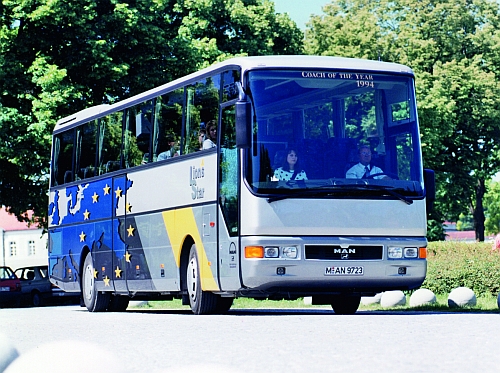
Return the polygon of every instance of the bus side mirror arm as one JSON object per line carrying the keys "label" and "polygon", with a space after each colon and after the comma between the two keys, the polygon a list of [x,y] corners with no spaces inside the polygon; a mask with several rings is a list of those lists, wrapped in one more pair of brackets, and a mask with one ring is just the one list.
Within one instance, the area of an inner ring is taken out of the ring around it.
{"label": "bus side mirror arm", "polygon": [[424,169],[424,184],[426,199],[426,205],[427,213],[429,213],[433,208],[434,202],[436,198],[435,175],[434,171],[429,169]]}
{"label": "bus side mirror arm", "polygon": [[251,143],[252,125],[252,106],[242,88],[240,83],[236,83],[239,93],[239,98],[235,105],[236,117],[236,146],[239,148],[249,148]]}

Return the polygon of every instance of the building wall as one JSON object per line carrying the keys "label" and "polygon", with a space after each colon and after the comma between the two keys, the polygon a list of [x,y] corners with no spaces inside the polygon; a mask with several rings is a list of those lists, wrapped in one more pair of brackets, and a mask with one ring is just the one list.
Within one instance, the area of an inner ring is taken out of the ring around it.
{"label": "building wall", "polygon": [[8,266],[15,270],[21,267],[43,265],[48,265],[47,233],[43,234],[41,229],[33,229],[6,231],[0,229],[0,250],[1,256],[0,261],[1,265]]}

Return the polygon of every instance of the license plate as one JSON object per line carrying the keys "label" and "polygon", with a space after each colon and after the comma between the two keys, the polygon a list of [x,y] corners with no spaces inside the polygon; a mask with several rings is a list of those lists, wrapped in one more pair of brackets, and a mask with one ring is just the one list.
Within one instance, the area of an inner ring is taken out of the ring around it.
{"label": "license plate", "polygon": [[325,276],[362,276],[364,273],[364,267],[360,266],[335,266],[331,267],[326,267],[325,272]]}
{"label": "license plate", "polygon": [[10,291],[10,287],[0,287],[0,291]]}

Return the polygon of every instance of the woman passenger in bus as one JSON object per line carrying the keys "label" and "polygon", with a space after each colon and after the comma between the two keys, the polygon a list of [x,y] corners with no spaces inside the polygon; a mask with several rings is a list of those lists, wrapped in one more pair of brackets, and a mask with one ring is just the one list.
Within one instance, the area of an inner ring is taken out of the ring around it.
{"label": "woman passenger in bus", "polygon": [[282,167],[278,167],[275,171],[273,176],[271,180],[274,181],[282,180],[286,181],[293,180],[307,180],[307,176],[304,170],[299,165],[297,152],[293,149],[289,149],[287,152],[287,156],[284,162]]}
{"label": "woman passenger in bus", "polygon": [[212,120],[207,123],[206,129],[206,133],[207,137],[204,141],[203,144],[203,149],[210,149],[216,147],[217,139],[217,124],[215,120]]}
{"label": "woman passenger in bus", "polygon": [[203,144],[206,138],[206,132],[205,128],[200,128],[200,129],[198,133],[199,146],[200,146],[198,150],[203,150]]}

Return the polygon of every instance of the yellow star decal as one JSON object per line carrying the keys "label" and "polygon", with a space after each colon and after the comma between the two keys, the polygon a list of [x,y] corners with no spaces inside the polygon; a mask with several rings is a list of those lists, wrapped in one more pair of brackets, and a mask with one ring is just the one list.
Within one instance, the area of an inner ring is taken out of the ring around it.
{"label": "yellow star decal", "polygon": [[97,280],[98,275],[98,271],[94,268],[94,278],[96,278]]}
{"label": "yellow star decal", "polygon": [[134,233],[133,233],[135,229],[135,228],[130,225],[128,229],[127,228],[128,236],[129,237],[130,237],[134,235]]}
{"label": "yellow star decal", "polygon": [[86,209],[87,210],[83,213],[84,217],[84,220],[89,220],[90,214],[90,212]]}
{"label": "yellow star decal", "polygon": [[109,195],[110,190],[111,188],[106,184],[107,185],[103,188],[104,194],[105,195]]}
{"label": "yellow star decal", "polygon": [[80,235],[79,234],[80,240],[80,242],[84,242],[86,237],[86,234],[82,231]]}
{"label": "yellow star decal", "polygon": [[117,266],[114,272],[115,272],[115,276],[116,278],[120,278],[121,276],[121,274],[122,270]]}
{"label": "yellow star decal", "polygon": [[130,203],[127,202],[126,206],[126,210],[127,212],[131,212],[132,206],[131,207]]}
{"label": "yellow star decal", "polygon": [[122,189],[121,191],[120,187],[119,187],[115,190],[116,198],[120,198],[122,195]]}
{"label": "yellow star decal", "polygon": [[131,254],[127,253],[129,252],[127,251],[124,256],[125,256],[126,262],[130,262],[130,260]]}
{"label": "yellow star decal", "polygon": [[105,286],[110,286],[109,284],[110,282],[110,278],[109,280],[108,276],[105,276],[103,279]]}
{"label": "yellow star decal", "polygon": [[97,203],[99,198],[99,196],[95,191],[92,197],[93,201],[93,203]]}

